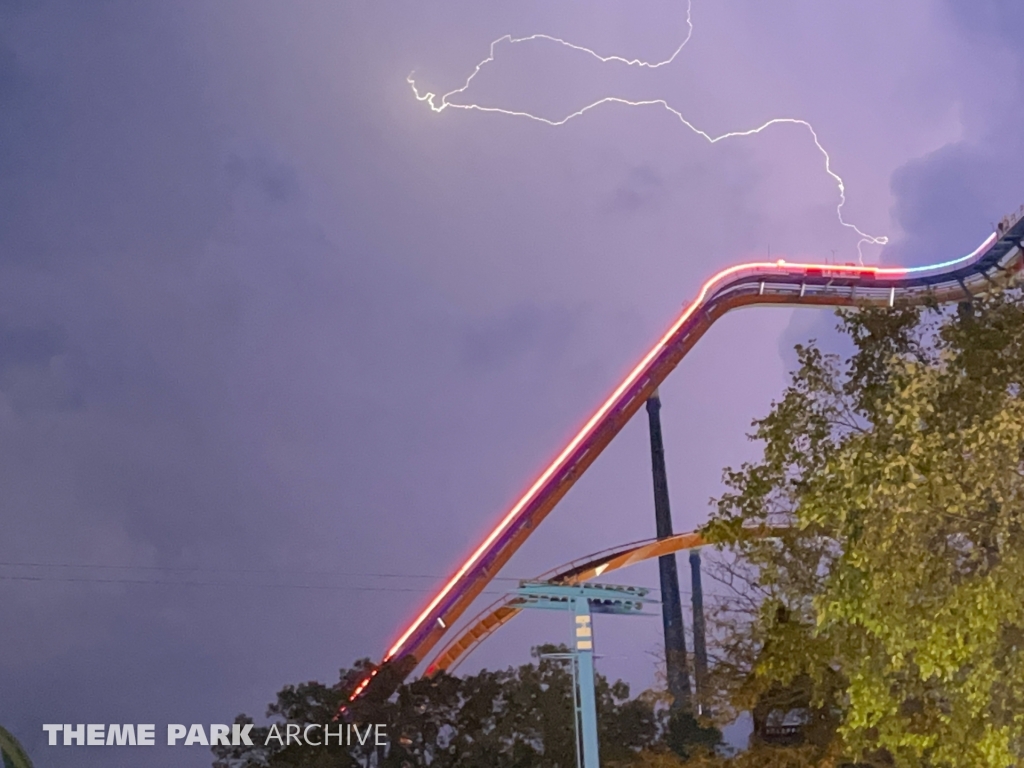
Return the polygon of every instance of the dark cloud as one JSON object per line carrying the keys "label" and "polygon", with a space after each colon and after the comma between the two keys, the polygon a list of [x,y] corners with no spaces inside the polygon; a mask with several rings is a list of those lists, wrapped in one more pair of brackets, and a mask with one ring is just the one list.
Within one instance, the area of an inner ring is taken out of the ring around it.
{"label": "dark cloud", "polygon": [[[440,56],[457,77],[506,26],[587,31],[616,48],[615,25],[547,3],[511,14],[470,2],[447,6],[346,4],[58,2],[0,4],[0,487],[0,600],[0,718],[46,766],[209,765],[206,752],[47,751],[41,722],[217,722],[243,711],[259,716],[280,685],[314,677],[326,680],[358,656],[376,655],[436,582],[407,576],[447,574],[713,270],[756,249],[767,193],[758,192],[757,143],[706,146],[656,110],[596,112],[562,130],[465,112],[434,115],[410,97],[404,76]],[[778,388],[777,325],[738,314],[711,332],[662,392],[678,528],[698,523],[724,463],[733,463],[746,425]],[[631,425],[510,567],[525,577],[589,551],[651,535],[649,475],[643,420]],[[974,152],[994,175],[1002,146],[970,138],[960,154],[945,150],[898,175],[901,216],[920,240],[906,257],[925,251],[929,210],[980,222],[991,185],[1013,186],[976,171]],[[936,186],[959,184],[980,199],[961,214]],[[709,38],[741,47],[775,35],[758,21],[756,35]],[[744,100],[717,96],[698,105],[709,115]],[[710,76],[749,92],[745,78],[710,66]],[[657,641],[654,622],[642,640],[629,628],[622,644]],[[532,92],[535,84],[512,69],[503,75]],[[792,151],[821,162],[801,138]],[[678,4],[665,3],[665,16],[678,25]],[[699,86],[672,96],[700,102]],[[702,55],[739,56],[708,44]],[[512,663],[503,646],[491,659]],[[586,87],[604,91],[599,75]]]}
{"label": "dark cloud", "polygon": [[20,263],[65,262],[71,258],[101,258],[115,254],[140,259],[183,255],[195,249],[210,234],[224,201],[218,132],[205,115],[201,80],[176,29],[178,22],[173,13],[124,4],[45,3],[16,16],[8,26],[1,65],[12,105],[3,114],[5,161],[0,183],[0,232],[3,259]]}
{"label": "dark cloud", "polygon": [[[988,90],[962,84],[960,112],[964,115],[965,137],[908,161],[893,172],[890,182],[894,203],[892,215],[903,234],[882,250],[880,261],[887,264],[920,265],[948,260],[971,252],[995,227],[995,222],[1024,203],[1024,134],[1019,127],[1024,115],[1024,61],[1015,32],[1024,20],[1024,7],[1008,0],[985,0],[976,4],[946,0],[943,5],[954,25],[957,38],[998,54],[999,70],[984,74]],[[812,321],[795,320],[779,346],[790,367],[797,362],[791,346],[813,336],[835,351],[848,351],[844,342],[835,336],[833,319],[822,317]]]}
{"label": "dark cloud", "polygon": [[245,158],[233,153],[227,159],[225,166],[229,179],[235,184],[250,183],[255,185],[265,196],[268,201],[279,203],[293,202],[298,194],[298,183],[294,169],[280,163],[273,163],[263,157],[253,157]]}
{"label": "dark cloud", "polygon": [[56,327],[5,327],[0,322],[0,391],[5,394],[12,408],[19,413],[35,410],[61,410],[83,407],[83,400],[77,382],[73,380],[75,364],[82,360],[68,349],[65,331]]}
{"label": "dark cloud", "polygon": [[981,145],[964,142],[943,148],[900,169],[893,176],[892,187],[896,200],[894,215],[906,234],[905,239],[886,250],[886,258],[896,263],[915,265],[942,261],[969,252],[994,228],[993,223],[1018,205],[1013,199],[1024,195],[1005,175],[1008,162],[996,155],[1017,151],[1007,143],[1019,144],[1015,139],[987,143]]}
{"label": "dark cloud", "polygon": [[13,51],[6,47],[0,47],[0,106],[4,107],[6,112],[10,110],[18,94],[20,83],[20,71]]}
{"label": "dark cloud", "polygon": [[990,101],[989,94],[964,92],[963,114],[973,118],[970,133],[961,140],[909,162],[893,174],[892,190],[896,199],[894,214],[906,236],[885,251],[885,258],[895,263],[920,264],[956,257],[973,249],[994,227],[995,222],[1024,202],[1024,187],[1019,183],[1024,166],[1024,137],[1019,126],[1024,113],[1022,102],[1024,63],[1015,31],[1024,20],[1024,7],[1006,0],[987,0],[977,3],[946,2],[946,8],[966,38],[1000,54],[1000,70],[987,76],[995,98]]}
{"label": "dark cloud", "polygon": [[969,2],[961,0],[945,0],[944,4],[949,13],[963,30],[971,33],[984,35],[986,40],[998,39],[1009,45],[1016,42],[1015,31],[1024,19],[1024,9],[1013,0],[980,0]]}
{"label": "dark cloud", "polygon": [[535,306],[522,306],[514,309],[500,316],[487,318],[475,323],[465,331],[462,359],[470,369],[491,369],[506,366],[532,350],[541,353],[549,360],[555,358],[564,351],[566,341],[572,334],[576,327],[572,316],[560,308],[543,308]]}
{"label": "dark cloud", "polygon": [[665,200],[668,195],[666,181],[655,169],[649,166],[640,166],[630,170],[626,178],[614,190],[609,206],[611,210],[632,213],[640,209],[655,206]]}

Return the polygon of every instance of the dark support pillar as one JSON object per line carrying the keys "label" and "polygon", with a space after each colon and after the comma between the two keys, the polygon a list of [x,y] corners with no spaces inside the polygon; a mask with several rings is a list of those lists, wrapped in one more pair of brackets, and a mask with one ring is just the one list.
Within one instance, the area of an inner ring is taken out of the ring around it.
{"label": "dark support pillar", "polygon": [[701,572],[701,559],[698,550],[690,550],[689,560],[691,568],[692,590],[692,600],[694,647],[694,675],[698,714],[707,714],[702,710],[706,707],[705,703],[708,665],[706,643],[706,630],[703,606],[703,598]]}
{"label": "dark support pillar", "polygon": [[[674,709],[690,709],[692,704],[676,557],[673,553],[659,557],[659,565],[668,689],[674,700],[672,705]],[[649,420],[657,538],[662,539],[673,535],[660,416],[660,399],[656,390],[646,403]]]}

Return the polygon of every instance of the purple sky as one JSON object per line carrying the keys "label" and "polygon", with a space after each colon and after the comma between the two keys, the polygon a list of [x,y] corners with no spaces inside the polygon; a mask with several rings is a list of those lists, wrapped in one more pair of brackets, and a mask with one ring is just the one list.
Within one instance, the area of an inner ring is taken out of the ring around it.
{"label": "purple sky", "polygon": [[[765,253],[855,260],[855,240],[835,219],[836,190],[806,132],[792,125],[709,147],[661,109],[608,106],[558,129],[515,118],[450,110],[438,115],[414,99],[404,78],[441,93],[460,85],[496,37],[544,32],[629,58],[665,59],[686,34],[683,2],[220,2],[163,3],[0,0],[0,722],[22,739],[40,766],[204,766],[207,750],[74,750],[43,747],[42,722],[227,722],[242,710],[259,717],[282,684],[334,678],[358,657],[376,656],[714,270]],[[847,219],[893,242],[867,259],[909,264],[960,255],[1022,199],[1020,5],[1009,0],[874,0],[853,4],[693,0],[694,38],[675,63],[654,72],[630,70],[539,43],[503,49],[466,98],[558,118],[604,95],[665,99],[711,133],[750,128],[779,115],[810,120],[847,185]],[[743,434],[783,388],[792,342],[831,333],[827,312],[741,312],[720,322],[661,390],[675,529],[690,529],[704,520],[723,467],[754,456]],[[502,574],[523,578],[607,546],[654,535],[646,425],[640,418],[626,429]],[[605,672],[649,685],[660,623],[599,621]],[[464,669],[522,663],[531,644],[562,639],[562,624],[531,616],[479,653]],[[654,585],[654,569],[617,574],[618,581]]]}

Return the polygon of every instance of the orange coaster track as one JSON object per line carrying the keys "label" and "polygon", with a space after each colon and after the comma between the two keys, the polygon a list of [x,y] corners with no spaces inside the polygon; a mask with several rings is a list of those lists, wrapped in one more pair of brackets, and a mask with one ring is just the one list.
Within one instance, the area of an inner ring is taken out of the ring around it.
{"label": "orange coaster track", "polygon": [[[408,625],[384,655],[382,665],[395,673],[386,676],[391,682],[404,678],[422,661],[591,464],[717,319],[733,309],[759,305],[839,307],[913,305],[963,301],[1008,281],[1021,267],[1024,238],[1024,209],[1005,220],[972,254],[941,263],[920,267],[887,267],[777,262],[744,263],[722,270],[705,283],[697,296],[566,445]],[[361,695],[377,675],[376,671],[360,681],[351,698]]]}

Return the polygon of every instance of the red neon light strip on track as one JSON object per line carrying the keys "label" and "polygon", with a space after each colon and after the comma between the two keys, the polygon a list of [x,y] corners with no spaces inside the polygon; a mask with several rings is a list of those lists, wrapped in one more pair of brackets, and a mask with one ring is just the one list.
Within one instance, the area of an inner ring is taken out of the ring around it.
{"label": "red neon light strip on track", "polygon": [[578,446],[589,436],[593,429],[604,417],[623,393],[636,382],[642,372],[683,324],[703,302],[712,286],[737,272],[751,270],[794,270],[819,269],[859,274],[866,272],[889,277],[899,277],[906,274],[906,268],[857,267],[805,264],[788,264],[784,262],[759,262],[737,265],[721,271],[705,283],[696,300],[689,305],[676,322],[619,385],[557,457],[539,477],[412,623],[388,651],[384,660],[390,660],[399,652],[406,641],[501,534]]}
{"label": "red neon light strip on track", "polygon": [[[405,643],[481,558],[528,504],[535,499],[538,492],[564,464],[569,457],[605,418],[622,395],[635,384],[647,367],[698,308],[703,304],[714,287],[728,278],[742,272],[751,272],[766,275],[810,271],[878,278],[900,278],[916,272],[945,269],[970,260],[990,247],[997,237],[994,233],[970,254],[959,259],[941,264],[914,268],[841,265],[809,263],[765,262],[744,263],[724,269],[705,282],[698,295],[652,349],[648,352],[597,410],[564,449],[536,480],[395,642],[384,657],[384,662],[391,660],[402,650]],[[375,671],[357,686],[351,697],[356,698],[376,675]]]}

